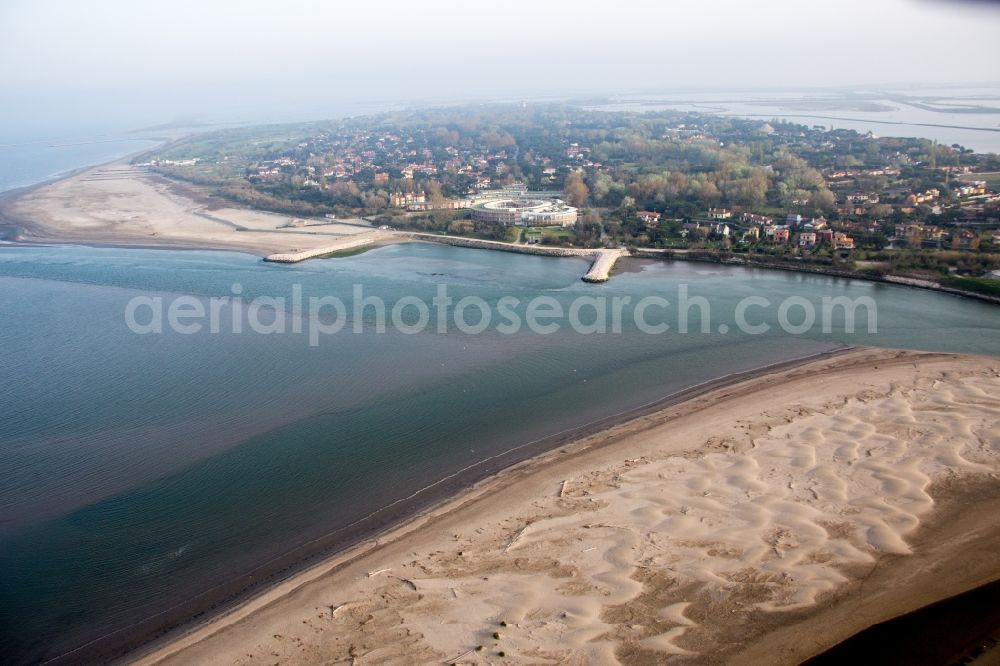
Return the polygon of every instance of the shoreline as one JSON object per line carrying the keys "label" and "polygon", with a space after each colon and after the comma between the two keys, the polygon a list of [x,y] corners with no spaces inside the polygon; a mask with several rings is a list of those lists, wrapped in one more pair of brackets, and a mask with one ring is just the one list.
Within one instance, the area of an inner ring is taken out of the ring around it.
{"label": "shoreline", "polygon": [[[990,652],[995,659],[1000,635],[1000,579],[997,579],[865,629],[806,662],[810,666],[850,663],[872,658],[881,664],[911,664],[926,660],[941,663],[965,663]],[[956,640],[950,633],[955,630],[961,632],[962,638]]]}
{"label": "shoreline", "polygon": [[771,270],[810,275],[819,275],[928,290],[1000,305],[1000,298],[980,293],[956,289],[927,281],[891,275],[877,276],[850,269],[837,269],[818,266],[800,266],[756,260],[739,255],[735,255],[728,260],[720,256],[690,256],[687,251],[667,250],[641,248],[634,250],[633,258],[661,261],[682,261]]}
{"label": "shoreline", "polygon": [[778,386],[801,381],[813,371],[840,374],[855,372],[874,361],[881,367],[942,363],[958,358],[954,355],[856,349],[836,350],[802,360],[786,362],[724,380],[715,380],[664,403],[660,402],[611,425],[603,424],[592,432],[575,435],[570,442],[555,443],[553,448],[511,465],[392,525],[376,536],[324,557],[321,561],[266,586],[195,624],[186,624],[124,656],[124,661],[145,664],[159,663],[188,649],[210,642],[212,637],[295,595],[325,577],[347,575],[346,570],[377,566],[374,561],[387,551],[407,549],[407,541],[434,529],[439,522],[451,520],[474,507],[496,502],[510,484],[527,482],[556,468],[572,466],[576,455],[593,456],[623,446],[627,440],[680,419],[693,417],[714,404],[747,398],[772,381],[779,380]]}
{"label": "shoreline", "polygon": [[257,598],[343,558],[354,558],[373,548],[397,532],[404,532],[441,511],[493,487],[509,475],[560,456],[560,450],[574,447],[606,433],[665,411],[689,405],[703,396],[772,374],[792,370],[811,363],[823,362],[851,352],[854,347],[842,347],[707,380],[614,414],[518,445],[479,461],[425,486],[408,497],[399,499],[350,524],[338,528],[195,596],[190,599],[134,623],[94,638],[64,653],[47,658],[46,663],[67,663],[127,658],[131,651],[170,642],[200,629],[205,623],[227,615],[239,611]]}
{"label": "shoreline", "polygon": [[[929,490],[938,503],[929,517],[907,538],[914,551],[909,555],[883,554],[868,574],[823,599],[812,614],[795,625],[781,627],[734,659],[733,664],[749,666],[782,654],[794,656],[786,661],[813,665],[843,663],[863,652],[868,661],[901,665],[927,660],[931,663],[958,663],[986,635],[1000,637],[1000,612],[995,609],[977,618],[981,626],[954,631],[954,618],[937,610],[943,607],[969,614],[962,600],[1000,584],[1000,569],[994,557],[1000,545],[1000,524],[990,522],[1000,509],[1000,485],[995,474],[982,479],[957,477],[934,482]],[[938,616],[924,622],[920,636],[909,632],[901,636],[895,627],[909,624],[914,617]],[[836,640],[822,640],[825,627],[837,626]]]}
{"label": "shoreline", "polygon": [[[143,249],[238,251],[279,263],[295,263],[363,245],[370,248],[415,242],[424,242],[555,257],[574,256],[593,258],[592,266],[582,278],[585,283],[603,283],[613,276],[618,258],[688,261],[836,277],[924,289],[1000,305],[1000,297],[899,276],[877,274],[851,269],[758,260],[748,256],[656,248],[614,249],[567,248],[520,244],[406,230],[382,230],[375,227],[350,232],[312,231],[308,225],[295,230],[274,225],[275,219],[262,225],[261,218],[285,218],[283,214],[243,207],[227,207],[229,220],[204,213],[211,196],[198,201],[191,185],[151,172],[148,179],[129,174],[118,180],[132,188],[126,196],[136,196],[144,202],[128,216],[139,220],[122,224],[114,221],[114,212],[99,205],[78,202],[102,187],[92,184],[84,185],[82,194],[73,190],[81,176],[117,165],[128,165],[136,158],[151,151],[147,149],[99,165],[83,167],[53,179],[0,193],[0,238],[8,247],[56,244]],[[69,213],[55,205],[60,200],[51,192],[39,202],[30,198],[44,188],[71,190],[74,209]],[[65,215],[76,222],[40,222],[32,217]],[[120,197],[123,193],[112,186],[109,191],[98,194],[104,207],[112,206],[107,194]],[[13,210],[26,202],[29,210]]]}
{"label": "shoreline", "polygon": [[156,137],[146,139],[140,138],[134,138],[128,140],[144,140],[159,143],[155,146],[132,152],[122,156],[108,160],[75,168],[49,176],[35,183],[20,186],[6,190],[0,192],[0,225],[5,224],[3,216],[3,203],[20,197],[47,186],[56,184],[62,181],[68,180],[88,171],[108,166],[125,161],[131,161],[147,154],[161,150],[175,143],[179,143],[191,138],[192,134],[187,134],[176,138]]}
{"label": "shoreline", "polygon": [[[275,253],[294,253],[351,242],[366,236],[373,246],[384,244],[386,234],[374,228],[363,228],[348,221],[323,225],[321,230],[289,224],[294,217],[229,204],[191,185],[133,166],[132,162],[151,151],[147,149],[95,165],[82,167],[57,177],[0,194],[0,232],[8,246],[36,246],[52,244],[151,249],[235,251],[252,254],[262,258]],[[175,141],[169,141],[154,149],[161,149]]]}

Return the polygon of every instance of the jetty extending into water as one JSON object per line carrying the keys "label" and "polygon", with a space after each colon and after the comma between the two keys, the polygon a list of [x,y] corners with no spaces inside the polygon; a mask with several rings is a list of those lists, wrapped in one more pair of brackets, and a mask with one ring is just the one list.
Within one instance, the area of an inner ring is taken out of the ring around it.
{"label": "jetty extending into water", "polygon": [[322,256],[337,252],[348,250],[368,245],[373,243],[375,239],[369,235],[363,238],[355,238],[344,240],[325,246],[296,252],[280,253],[272,254],[264,257],[264,261],[280,263],[297,263],[308,259]]}
{"label": "jetty extending into water", "polygon": [[625,249],[590,249],[555,247],[538,245],[520,244],[453,236],[414,232],[400,232],[396,235],[406,236],[416,240],[434,242],[457,246],[544,256],[567,257],[595,257],[591,267],[581,279],[586,282],[595,283],[605,282],[609,279],[610,273],[618,259],[630,253]]}
{"label": "jetty extending into water", "polygon": [[432,242],[462,247],[466,247],[544,256],[567,257],[593,257],[594,261],[588,271],[581,279],[586,282],[595,283],[605,282],[609,279],[610,273],[618,259],[629,254],[626,249],[584,249],[510,243],[498,241],[426,233],[401,231],[382,233],[377,236],[367,234],[363,236],[342,240],[329,245],[303,251],[271,254],[265,257],[265,261],[281,263],[293,263],[371,244],[377,240],[387,242],[410,240]]}
{"label": "jetty extending into water", "polygon": [[597,250],[596,258],[588,271],[581,279],[586,282],[593,283],[598,283],[605,282],[609,279],[611,271],[619,258],[629,255],[628,251],[624,249],[604,249]]}

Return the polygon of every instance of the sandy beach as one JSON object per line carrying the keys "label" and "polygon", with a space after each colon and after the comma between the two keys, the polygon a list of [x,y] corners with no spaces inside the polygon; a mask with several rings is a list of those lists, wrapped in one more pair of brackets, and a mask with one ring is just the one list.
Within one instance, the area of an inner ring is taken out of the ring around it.
{"label": "sandy beach", "polygon": [[583,280],[591,282],[606,282],[617,259],[628,254],[624,250],[569,249],[506,243],[478,239],[377,229],[362,219],[338,220],[298,217],[237,206],[213,195],[205,188],[161,176],[143,167],[130,165],[131,156],[108,164],[82,170],[66,177],[0,199],[0,223],[17,228],[17,241],[32,243],[63,243],[180,249],[231,249],[257,254],[277,263],[291,263],[338,252],[409,242],[442,242],[461,246],[553,256],[584,256],[598,259]]}
{"label": "sandy beach", "polygon": [[1000,359],[857,348],[846,353],[755,376],[618,425],[515,466],[380,537],[342,553],[250,599],[234,609],[131,656],[128,661],[143,664],[483,663],[620,664],[687,663],[799,663],[873,624],[1000,578],[1000,369]]}
{"label": "sandy beach", "polygon": [[0,215],[4,223],[17,226],[20,230],[17,240],[28,242],[76,243],[104,245],[201,249],[232,249],[263,255],[278,253],[295,253],[322,248],[333,253],[341,246],[357,246],[362,239],[373,245],[386,241],[390,235],[369,226],[361,220],[306,220],[292,216],[240,208],[214,197],[199,187],[166,179],[144,168],[131,165],[129,157],[117,161],[80,171],[68,177],[17,193],[0,202]]}

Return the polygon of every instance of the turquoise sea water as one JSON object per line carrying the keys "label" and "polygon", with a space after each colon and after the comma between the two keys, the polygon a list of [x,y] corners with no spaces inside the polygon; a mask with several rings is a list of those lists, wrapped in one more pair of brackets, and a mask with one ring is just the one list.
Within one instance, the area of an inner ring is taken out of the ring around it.
{"label": "turquoise sea water", "polygon": [[[430,245],[384,247],[353,257],[278,267],[245,254],[66,247],[0,247],[0,639],[0,652],[16,663],[53,658],[104,636],[67,660],[89,659],[226,600],[314,554],[367,533],[469,481],[538,450],[523,445],[627,410],[706,380],[851,344],[1000,355],[1000,308],[933,292],[836,278],[690,263],[627,263],[628,271],[597,287],[579,282],[587,262]],[[508,336],[492,328],[481,334],[375,332],[371,315],[362,316],[364,334],[351,333],[352,325],[310,347],[306,334],[214,333],[137,335],[125,326],[125,305],[135,296],[229,297],[239,282],[245,303],[258,296],[288,296],[298,284],[304,297],[335,295],[351,310],[354,285],[391,304],[408,295],[429,301],[443,283],[454,299],[475,294],[493,306],[501,297],[551,297],[566,307],[579,296],[642,298],[658,294],[675,303],[680,285],[711,303],[711,332],[679,334],[676,311],[659,309],[672,330],[660,336],[641,333],[627,314],[620,334],[536,333],[526,330]],[[832,332],[789,335],[780,331],[775,304],[792,295],[813,303],[837,295],[872,298],[878,305],[878,332],[847,334],[836,317]],[[734,324],[734,307],[745,296],[766,296],[775,307],[753,309],[752,321],[773,325],[766,335],[746,335]]]}

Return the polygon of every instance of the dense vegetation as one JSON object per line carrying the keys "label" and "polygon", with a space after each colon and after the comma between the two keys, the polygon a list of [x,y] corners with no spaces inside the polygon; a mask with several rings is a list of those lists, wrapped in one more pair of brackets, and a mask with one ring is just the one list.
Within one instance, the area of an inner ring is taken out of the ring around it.
{"label": "dense vegetation", "polygon": [[[996,197],[966,193],[959,188],[1000,170],[1000,158],[915,138],[881,138],[846,130],[682,112],[633,113],[592,110],[562,105],[492,105],[416,110],[329,122],[235,129],[198,136],[158,151],[148,159],[152,167],[169,176],[196,183],[241,204],[302,216],[327,214],[376,216],[393,226],[514,241],[521,233],[473,223],[459,201],[471,193],[521,182],[533,190],[556,190],[581,210],[577,225],[566,233],[537,235],[536,242],[595,246],[622,243],[637,247],[694,248],[756,254],[778,260],[791,257],[818,264],[859,260],[882,263],[886,270],[947,273],[954,270],[975,275],[998,268],[996,235],[998,208]],[[792,231],[810,231],[800,225],[819,217],[814,226],[851,236],[851,244],[772,242],[769,231],[792,215]],[[393,205],[393,194],[425,194],[421,204]],[[639,212],[659,214],[654,222]]]}
{"label": "dense vegetation", "polygon": [[942,285],[961,290],[975,292],[997,297],[1000,297],[1000,279],[975,278],[969,277],[947,276],[941,282]]}

